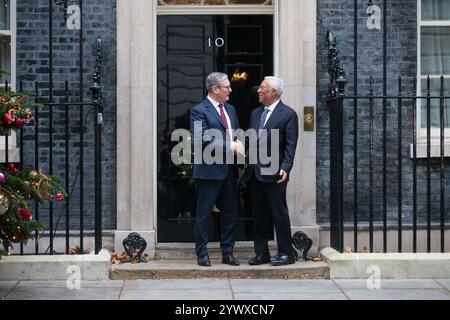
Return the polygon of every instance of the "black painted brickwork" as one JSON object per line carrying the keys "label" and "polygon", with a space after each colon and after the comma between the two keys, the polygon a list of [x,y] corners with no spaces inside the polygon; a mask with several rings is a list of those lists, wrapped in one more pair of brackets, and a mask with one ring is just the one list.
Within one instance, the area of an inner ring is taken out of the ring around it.
{"label": "black painted brickwork", "polygon": [[[84,101],[91,101],[90,87],[95,64],[95,43],[98,36],[104,41],[104,55],[102,77],[103,104],[105,109],[103,131],[103,156],[102,160],[103,180],[103,228],[107,230],[115,229],[116,225],[116,9],[115,0],[84,0],[83,4],[84,68]],[[34,81],[38,81],[41,87],[40,96],[48,96],[49,68],[49,13],[48,0],[17,0],[17,81],[24,81],[26,90],[34,90]],[[64,80],[70,80],[70,102],[80,102],[79,79],[79,30],[68,30],[64,22],[63,6],[53,5],[53,81],[55,102],[64,101],[60,98],[64,93]],[[90,106],[86,106],[85,110],[84,201],[84,228],[91,231],[94,226],[94,135],[93,129],[94,115]],[[70,211],[70,229],[79,230],[80,201],[79,170],[80,122],[79,107],[73,105],[70,109],[70,189],[72,196]],[[60,177],[60,182],[65,185],[64,173],[65,153],[64,131],[65,119],[63,107],[55,107],[53,112],[54,156],[54,175]],[[49,108],[42,108],[40,112],[40,131],[39,158],[40,166],[48,173],[49,167]],[[34,127],[27,127],[25,135],[25,165],[34,165]],[[65,211],[59,203],[55,208],[55,227],[58,231],[65,230]],[[40,211],[40,219],[48,222],[48,211],[44,206]],[[78,0],[69,0],[68,5],[79,4]]]}
{"label": "black painted brickwork", "polygon": [[[338,37],[338,46],[348,82],[345,95],[354,95],[354,0],[319,0],[318,5],[318,60],[317,69],[318,75],[317,190],[317,212],[319,225],[329,225],[330,208],[329,203],[330,146],[329,129],[329,111],[325,102],[327,96],[328,78],[328,53],[326,43],[326,30],[332,31]],[[413,89],[413,80],[417,71],[417,0],[403,0],[401,1],[388,1],[387,28],[387,63],[388,95],[396,95],[398,91],[398,77],[403,76],[403,90],[412,95]],[[373,77],[375,95],[383,95],[383,30],[370,30],[366,27],[367,15],[367,1],[358,1],[358,94],[368,96],[370,77]],[[369,213],[369,106],[367,100],[358,102],[358,205],[358,218],[362,223],[368,221]],[[398,165],[397,152],[398,126],[397,122],[398,112],[397,100],[389,100],[387,108],[387,141],[388,145],[387,172],[387,202],[388,222],[390,226],[396,226],[398,221]],[[409,146],[413,141],[413,101],[406,101],[403,106],[402,146],[403,166],[403,212],[404,226],[412,223],[412,205],[413,201],[412,180],[412,161],[409,156]],[[348,101],[345,106],[344,116],[345,172],[345,221],[352,223],[354,210],[353,199],[354,182],[353,165],[354,161],[353,134],[353,101]],[[375,104],[374,137],[374,195],[375,223],[382,223],[382,149],[383,128],[382,123],[382,103],[379,99]],[[426,167],[422,160],[418,168],[418,204],[419,222],[426,222]],[[440,197],[439,165],[435,163],[432,168],[432,215],[435,222],[439,221]],[[446,190],[450,187],[448,176],[450,170],[446,168]],[[449,212],[450,201],[446,199],[446,211]],[[375,4],[382,6],[382,1],[376,1]]]}

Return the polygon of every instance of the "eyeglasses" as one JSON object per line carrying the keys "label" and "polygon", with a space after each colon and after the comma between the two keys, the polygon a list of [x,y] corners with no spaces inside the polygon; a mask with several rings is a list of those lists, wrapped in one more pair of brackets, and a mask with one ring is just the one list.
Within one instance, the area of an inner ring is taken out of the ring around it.
{"label": "eyeglasses", "polygon": [[265,93],[271,91],[275,91],[275,90],[269,87],[265,86],[261,86],[258,88],[258,92],[259,91],[263,93]]}
{"label": "eyeglasses", "polygon": [[222,86],[218,85],[217,87],[221,89],[222,89],[222,88],[227,90],[231,90],[231,86]]}

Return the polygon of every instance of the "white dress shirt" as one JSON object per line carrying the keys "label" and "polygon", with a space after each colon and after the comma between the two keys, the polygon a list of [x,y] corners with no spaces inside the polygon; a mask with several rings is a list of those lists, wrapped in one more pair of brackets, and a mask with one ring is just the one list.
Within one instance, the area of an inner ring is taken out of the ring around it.
{"label": "white dress shirt", "polygon": [[[223,110],[228,123],[229,133],[231,143],[233,140],[233,130],[231,122],[228,114],[224,106]],[[219,108],[220,103],[214,100],[213,98],[208,95],[208,97],[207,97],[211,103],[212,103],[219,115],[220,117],[220,106]]]}
{"label": "white dress shirt", "polygon": [[269,111],[268,112],[265,123],[264,122],[264,126],[266,125],[269,119],[274,111],[276,107],[280,102],[281,101],[280,99],[275,102],[275,103],[268,107],[264,107],[267,108],[268,108]]}

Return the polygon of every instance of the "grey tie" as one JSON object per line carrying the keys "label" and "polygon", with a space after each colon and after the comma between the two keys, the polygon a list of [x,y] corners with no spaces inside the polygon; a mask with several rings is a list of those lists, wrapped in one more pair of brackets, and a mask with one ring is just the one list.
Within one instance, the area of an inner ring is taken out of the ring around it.
{"label": "grey tie", "polygon": [[261,132],[264,127],[269,111],[270,111],[269,108],[265,108],[265,109],[261,117],[260,125],[259,130],[259,135],[261,135]]}

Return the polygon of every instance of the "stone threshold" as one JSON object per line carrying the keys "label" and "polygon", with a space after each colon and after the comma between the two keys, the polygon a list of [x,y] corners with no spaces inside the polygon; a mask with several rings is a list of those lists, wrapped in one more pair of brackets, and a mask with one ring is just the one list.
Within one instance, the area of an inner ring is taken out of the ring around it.
{"label": "stone threshold", "polygon": [[450,279],[450,253],[341,253],[331,248],[326,248],[321,251],[324,262],[328,263],[330,270],[330,279],[394,279],[398,280],[409,279]]}
{"label": "stone threshold", "polygon": [[110,275],[111,280],[134,280],[149,279],[153,280],[174,279],[329,279],[329,268],[327,264],[323,262],[298,262],[292,265],[280,267],[274,267],[269,264],[258,266],[249,266],[246,261],[241,261],[241,266],[234,267],[223,264],[218,260],[212,258],[212,267],[201,267],[197,265],[196,260],[161,260],[151,261],[145,264],[134,264],[112,265]]}
{"label": "stone threshold", "polygon": [[[162,243],[156,245],[156,260],[189,260],[196,261],[195,243]],[[255,255],[253,242],[236,242],[236,244],[233,252],[235,257],[245,263]],[[214,242],[208,243],[208,253],[211,259],[220,259],[222,255],[220,247],[220,243]],[[272,255],[275,255],[277,250],[276,243],[272,241],[268,243]]]}

